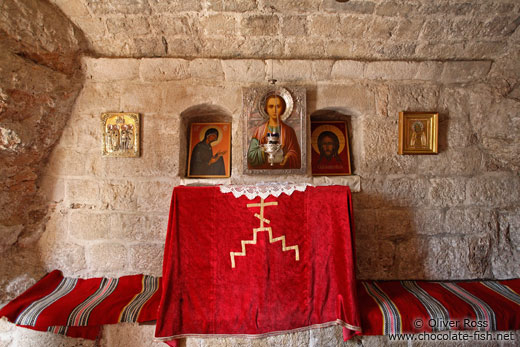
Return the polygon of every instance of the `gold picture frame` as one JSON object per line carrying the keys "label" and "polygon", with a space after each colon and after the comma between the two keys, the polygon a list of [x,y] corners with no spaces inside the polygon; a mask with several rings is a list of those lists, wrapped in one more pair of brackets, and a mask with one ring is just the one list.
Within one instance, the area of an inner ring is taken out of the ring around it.
{"label": "gold picture frame", "polygon": [[137,113],[102,113],[101,118],[101,122],[103,134],[103,146],[102,155],[108,157],[140,157],[140,115]]}
{"label": "gold picture frame", "polygon": [[404,155],[411,154],[438,154],[438,113],[428,112],[399,112],[399,141],[398,154]]}

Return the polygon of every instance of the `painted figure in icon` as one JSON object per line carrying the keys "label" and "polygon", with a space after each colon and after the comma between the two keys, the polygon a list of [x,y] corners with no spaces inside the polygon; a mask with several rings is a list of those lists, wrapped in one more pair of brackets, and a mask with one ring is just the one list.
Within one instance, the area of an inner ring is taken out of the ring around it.
{"label": "painted figure in icon", "polygon": [[317,163],[318,165],[322,163],[327,165],[336,164],[342,164],[341,158],[339,156],[338,152],[340,145],[337,135],[330,131],[323,131],[318,138],[318,147],[320,155]]}
{"label": "painted figure in icon", "polygon": [[417,121],[412,124],[412,133],[410,141],[410,147],[423,147],[427,146],[427,139],[426,134],[424,130],[424,125],[421,121]]}
{"label": "painted figure in icon", "polygon": [[223,156],[228,151],[220,151],[215,154],[214,155],[211,143],[217,141],[219,134],[218,130],[214,128],[211,128],[206,130],[203,140],[198,143],[195,146],[192,152],[190,164],[190,175],[225,175],[225,166]]}
{"label": "painted figure in icon", "polygon": [[262,124],[255,129],[249,146],[247,155],[248,167],[255,169],[297,169],[301,167],[301,153],[297,137],[293,128],[282,121],[281,116],[285,113],[286,105],[284,99],[278,95],[272,95],[267,98],[265,102],[265,112],[269,117],[266,123]]}

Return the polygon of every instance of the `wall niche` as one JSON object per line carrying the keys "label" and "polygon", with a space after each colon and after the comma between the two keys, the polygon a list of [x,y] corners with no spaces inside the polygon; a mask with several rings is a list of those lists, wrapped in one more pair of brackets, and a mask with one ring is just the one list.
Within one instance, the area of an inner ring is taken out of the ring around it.
{"label": "wall niche", "polygon": [[[187,184],[191,181],[194,183],[199,180],[204,180],[204,178],[196,178],[198,179],[187,178],[188,174],[188,148],[190,141],[190,131],[192,123],[216,123],[227,122],[232,123],[232,114],[224,108],[218,105],[210,104],[198,104],[200,105],[195,105],[188,108],[181,113],[181,123],[179,135],[180,136],[179,141],[180,146],[179,151],[179,177],[188,179]],[[231,176],[233,170],[231,164]]]}

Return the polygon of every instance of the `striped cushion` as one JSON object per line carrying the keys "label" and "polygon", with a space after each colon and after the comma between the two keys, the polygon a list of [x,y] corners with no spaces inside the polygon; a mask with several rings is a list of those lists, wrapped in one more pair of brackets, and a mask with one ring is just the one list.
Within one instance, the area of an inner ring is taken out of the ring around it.
{"label": "striped cushion", "polygon": [[440,282],[418,281],[360,281],[358,285],[358,298],[364,335],[386,335],[400,333],[408,333],[431,332],[447,330],[478,330],[485,331],[508,330],[520,330],[520,279],[503,281]]}
{"label": "striped cushion", "polygon": [[12,322],[18,325],[41,331],[48,331],[68,336],[95,339],[99,333],[101,325],[122,322],[141,322],[155,320],[161,289],[161,278],[143,275],[124,276],[119,278],[96,278],[86,279],[64,278],[60,271],[55,270],[47,275],[24,293],[0,310],[0,317],[5,316]]}

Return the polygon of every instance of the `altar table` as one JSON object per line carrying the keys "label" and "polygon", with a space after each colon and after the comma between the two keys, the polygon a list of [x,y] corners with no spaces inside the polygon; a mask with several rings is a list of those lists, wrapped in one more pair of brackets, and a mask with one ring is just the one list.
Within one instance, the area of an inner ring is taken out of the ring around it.
{"label": "altar table", "polygon": [[333,325],[342,325],[345,340],[361,332],[356,297],[351,193],[347,186],[306,187],[305,191],[300,191],[250,200],[246,196],[236,197],[230,193],[222,193],[219,187],[181,187],[174,188],[171,204],[163,266],[163,290],[158,312],[156,338],[172,345],[181,337],[259,337]]}

